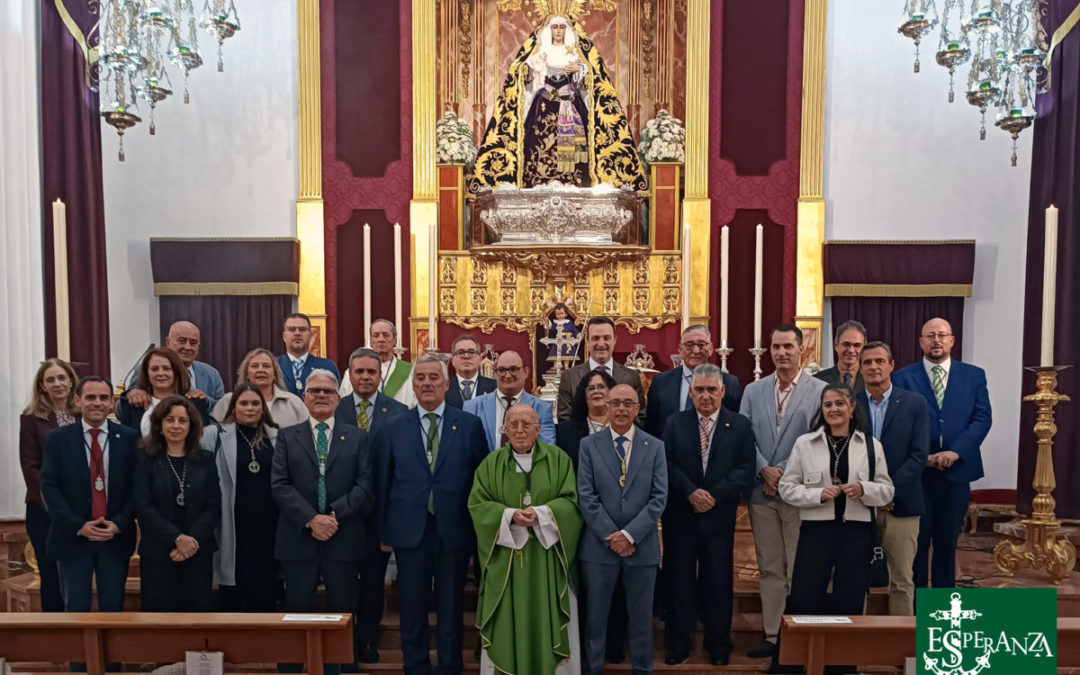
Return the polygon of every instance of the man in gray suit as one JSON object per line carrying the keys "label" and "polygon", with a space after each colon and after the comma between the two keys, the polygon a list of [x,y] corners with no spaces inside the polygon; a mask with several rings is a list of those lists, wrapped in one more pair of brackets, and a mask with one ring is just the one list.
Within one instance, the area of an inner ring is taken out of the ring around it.
{"label": "man in gray suit", "polygon": [[859,371],[861,352],[868,339],[867,330],[859,321],[849,320],[837,326],[834,335],[833,347],[836,355],[836,366],[819,371],[815,376],[829,384],[843,384],[851,388],[854,394],[859,394],[865,390],[865,384],[862,375]]}
{"label": "man in gray suit", "polygon": [[585,672],[598,675],[603,672],[608,618],[616,579],[621,568],[626,597],[633,673],[651,673],[654,660],[652,626],[653,592],[660,553],[657,523],[666,505],[668,489],[666,455],[663,442],[633,425],[641,407],[635,391],[630,385],[618,384],[608,392],[607,401],[610,411],[610,429],[589,436],[581,441],[577,482],[579,503],[586,527],[582,537],[579,553],[585,596]]}
{"label": "man in gray suit", "polygon": [[775,367],[774,373],[751,384],[744,391],[739,413],[750,419],[755,439],[757,483],[752,492],[748,511],[754,536],[756,556],[760,574],[760,590],[765,641],[749,650],[748,655],[755,658],[771,657],[775,653],[781,618],[790,585],[800,526],[799,509],[783,502],[776,492],[796,438],[809,431],[809,426],[820,407],[820,397],[827,384],[821,380],[802,373],[800,357],[803,340],[801,329],[791,324],[779,324],[770,334],[770,356]]}
{"label": "man in gray suit", "polygon": [[[589,319],[586,324],[586,341],[589,351],[589,359],[563,372],[560,381],[557,402],[557,417],[560,421],[570,416],[573,397],[581,380],[587,374],[597,368],[603,369],[619,384],[627,384],[633,387],[638,396],[641,408],[645,407],[645,396],[639,371],[616,363],[613,357],[616,340],[616,328],[613,320],[604,316],[596,316]],[[644,420],[639,418],[638,423],[642,424]]]}

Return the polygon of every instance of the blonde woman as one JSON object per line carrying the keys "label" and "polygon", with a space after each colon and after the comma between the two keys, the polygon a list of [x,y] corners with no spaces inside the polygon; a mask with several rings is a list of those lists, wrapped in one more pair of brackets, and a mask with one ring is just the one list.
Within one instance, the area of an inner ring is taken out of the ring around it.
{"label": "blonde woman", "polygon": [[68,362],[51,357],[42,363],[35,375],[31,399],[20,418],[20,462],[26,487],[26,528],[38,563],[41,580],[41,599],[42,611],[63,611],[64,607],[60,591],[59,580],[55,561],[46,553],[46,541],[51,519],[45,507],[40,488],[40,477],[46,437],[53,429],[77,422],[77,410],[74,400],[78,377]]}
{"label": "blonde woman", "polygon": [[[276,359],[268,349],[256,348],[246,355],[237,370],[237,386],[249,382],[258,388],[267,404],[267,408],[274,421],[282,428],[294,425],[307,420],[309,416],[307,408],[299,397],[289,392],[285,387],[282,373]],[[233,394],[228,392],[215,406],[212,412],[214,419],[221,421],[225,419]]]}

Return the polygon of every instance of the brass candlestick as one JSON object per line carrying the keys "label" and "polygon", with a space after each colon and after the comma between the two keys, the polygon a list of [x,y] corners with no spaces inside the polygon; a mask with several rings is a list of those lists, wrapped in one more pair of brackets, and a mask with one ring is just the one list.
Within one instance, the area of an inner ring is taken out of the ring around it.
{"label": "brass candlestick", "polygon": [[1056,391],[1058,367],[1041,367],[1037,368],[1036,393],[1024,397],[1023,401],[1033,401],[1038,411],[1034,431],[1038,441],[1037,463],[1032,483],[1036,493],[1032,507],[1032,518],[1022,520],[1026,530],[1026,540],[1021,546],[1004,540],[995,547],[994,559],[998,569],[1007,577],[1013,577],[1017,570],[1029,567],[1034,569],[1045,568],[1055,584],[1060,584],[1073,570],[1077,557],[1075,545],[1059,535],[1060,523],[1055,516],[1055,501],[1052,494],[1056,484],[1052,459],[1053,438],[1058,431],[1054,421],[1054,406],[1071,398]]}

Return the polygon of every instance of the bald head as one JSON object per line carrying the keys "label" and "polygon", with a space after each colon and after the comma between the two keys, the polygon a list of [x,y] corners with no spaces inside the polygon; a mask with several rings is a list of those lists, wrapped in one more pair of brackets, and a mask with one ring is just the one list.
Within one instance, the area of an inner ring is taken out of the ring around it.
{"label": "bald head", "polygon": [[633,424],[640,410],[640,401],[634,388],[626,384],[618,384],[608,391],[607,400],[609,411],[609,420],[611,428],[619,434],[625,434]]}
{"label": "bald head", "polygon": [[928,321],[923,325],[919,339],[920,345],[926,359],[932,363],[938,364],[943,362],[950,357],[951,350],[955,343],[955,339],[950,323],[943,318],[937,317]]}
{"label": "bald head", "polygon": [[540,428],[538,415],[534,409],[526,405],[519,404],[511,407],[506,413],[504,420],[504,430],[514,451],[518,453],[527,453],[532,449],[539,434]]}
{"label": "bald head", "polygon": [[190,367],[197,358],[200,344],[200,331],[196,325],[187,321],[177,321],[171,325],[168,335],[165,340],[165,347],[176,353],[185,367]]}

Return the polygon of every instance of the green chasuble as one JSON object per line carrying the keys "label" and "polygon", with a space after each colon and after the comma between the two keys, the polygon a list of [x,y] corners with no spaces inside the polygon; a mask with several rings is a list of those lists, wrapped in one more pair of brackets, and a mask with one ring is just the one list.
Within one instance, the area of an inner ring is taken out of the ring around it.
{"label": "green chasuble", "polygon": [[577,502],[576,481],[570,458],[558,448],[538,440],[534,446],[530,482],[531,506],[549,506],[558,529],[559,541],[546,551],[533,534],[521,550],[496,545],[505,508],[525,508],[526,477],[517,467],[509,443],[489,454],[477,469],[468,504],[477,535],[483,571],[478,602],[477,621],[483,646],[497,672],[515,675],[552,674],[560,661],[569,657],[570,587],[577,582],[573,578],[579,538],[583,525]]}

